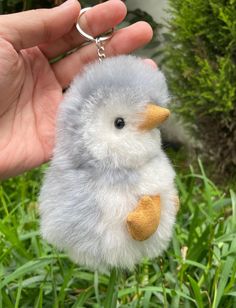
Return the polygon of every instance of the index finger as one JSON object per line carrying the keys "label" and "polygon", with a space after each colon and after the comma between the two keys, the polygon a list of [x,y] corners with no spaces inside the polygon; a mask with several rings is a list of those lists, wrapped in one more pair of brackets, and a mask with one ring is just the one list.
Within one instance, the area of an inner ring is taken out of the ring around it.
{"label": "index finger", "polygon": [[59,38],[71,30],[77,19],[80,11],[80,6],[78,0],[68,0],[60,6],[50,9],[40,9],[7,15],[2,15],[0,18],[0,36],[12,44],[17,51],[44,43],[46,43]]}

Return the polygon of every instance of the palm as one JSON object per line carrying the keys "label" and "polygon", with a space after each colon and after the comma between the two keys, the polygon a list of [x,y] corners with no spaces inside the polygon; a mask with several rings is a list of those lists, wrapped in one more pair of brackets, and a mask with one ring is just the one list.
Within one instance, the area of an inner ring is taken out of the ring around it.
{"label": "palm", "polygon": [[54,141],[55,121],[58,105],[62,97],[62,89],[56,78],[56,77],[47,60],[37,46],[28,50],[24,50],[19,54],[9,51],[5,58],[8,60],[2,63],[1,68],[10,77],[12,71],[17,77],[13,83],[11,78],[5,80],[1,85],[6,90],[2,92],[8,101],[4,103],[4,108],[1,108],[3,117],[12,121],[2,121],[1,132],[9,131],[9,134],[4,134],[0,140],[1,155],[7,165],[8,170],[12,168],[16,162],[14,158],[18,157],[17,165],[14,166],[19,171],[36,166],[49,159],[52,151]]}

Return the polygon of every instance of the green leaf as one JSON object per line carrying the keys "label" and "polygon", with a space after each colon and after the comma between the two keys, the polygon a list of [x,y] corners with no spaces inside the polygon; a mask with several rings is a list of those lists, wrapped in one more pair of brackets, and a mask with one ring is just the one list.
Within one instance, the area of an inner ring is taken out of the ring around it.
{"label": "green leaf", "polygon": [[197,302],[197,306],[198,308],[202,308],[204,307],[203,303],[202,294],[201,296],[201,291],[196,281],[189,275],[188,274],[188,278],[194,293],[196,302]]}
{"label": "green leaf", "polygon": [[230,276],[230,272],[232,271],[233,265],[236,261],[235,257],[229,256],[226,260],[222,267],[221,271],[221,275],[219,280],[215,294],[214,299],[212,306],[212,308],[216,308],[220,306],[219,305],[223,295],[224,295],[224,290],[228,281]]}
{"label": "green leaf", "polygon": [[18,268],[12,273],[4,278],[2,282],[0,282],[0,289],[2,288],[9,283],[24,276],[25,275],[42,268],[51,263],[53,259],[49,258],[44,258],[42,259],[30,261]]}

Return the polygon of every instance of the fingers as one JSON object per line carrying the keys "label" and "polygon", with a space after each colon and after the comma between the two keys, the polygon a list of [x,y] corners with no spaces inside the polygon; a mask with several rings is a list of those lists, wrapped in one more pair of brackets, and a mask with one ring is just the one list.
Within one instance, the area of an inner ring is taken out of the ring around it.
{"label": "fingers", "polygon": [[[127,10],[123,2],[119,0],[112,0],[95,6],[80,17],[80,25],[83,30],[87,33],[95,37],[104,32],[114,27],[118,24],[125,18]],[[56,41],[52,43],[42,45],[40,48],[48,59],[52,59],[64,53],[77,47],[85,41],[85,40],[79,33],[77,29],[74,26],[71,31],[60,38]]]}
{"label": "fingers", "polygon": [[4,15],[0,17],[0,30],[1,28],[0,36],[10,42],[14,46],[17,51],[55,40],[69,32],[75,23],[80,11],[80,6],[78,0],[68,0],[60,6],[52,9],[41,9],[28,11],[9,15]]}
{"label": "fingers", "polygon": [[[152,36],[152,30],[149,24],[145,22],[138,22],[128,27],[123,29],[116,32],[112,38],[106,43],[105,47],[105,51],[107,56],[113,56],[121,54],[125,54],[130,53],[146,44],[151,40]],[[97,50],[95,44],[91,44],[84,47],[72,54],[68,56],[60,61],[53,64],[52,67],[57,78],[62,87],[65,88],[69,84],[76,74],[77,74],[82,70],[84,65],[97,59]]]}

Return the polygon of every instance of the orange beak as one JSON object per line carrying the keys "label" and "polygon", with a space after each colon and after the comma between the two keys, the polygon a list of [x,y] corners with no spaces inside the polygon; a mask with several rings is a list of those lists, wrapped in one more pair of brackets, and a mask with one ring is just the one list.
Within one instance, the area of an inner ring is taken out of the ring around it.
{"label": "orange beak", "polygon": [[168,109],[152,104],[148,104],[144,113],[143,112],[144,120],[140,123],[139,128],[141,130],[150,130],[158,126],[164,122],[165,121],[166,121],[170,114],[170,112]]}

